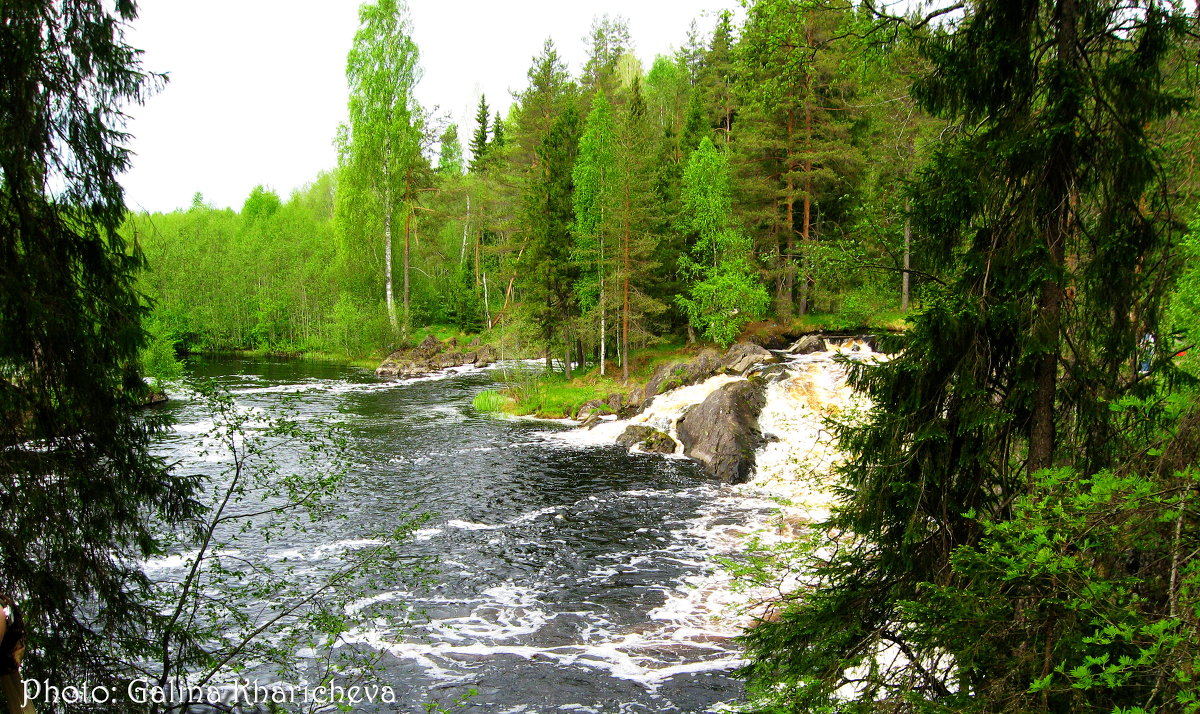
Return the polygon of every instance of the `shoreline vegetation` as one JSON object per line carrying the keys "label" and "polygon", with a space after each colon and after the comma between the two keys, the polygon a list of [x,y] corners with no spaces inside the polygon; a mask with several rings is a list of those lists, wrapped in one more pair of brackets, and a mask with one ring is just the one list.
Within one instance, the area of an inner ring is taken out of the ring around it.
{"label": "shoreline vegetation", "polygon": [[[487,390],[478,394],[473,404],[480,412],[500,412],[510,415],[557,419],[574,419],[582,406],[593,401],[607,402],[615,395],[621,395],[621,401],[627,404],[629,395],[642,391],[660,366],[672,362],[687,362],[705,350],[717,347],[713,342],[665,344],[644,348],[632,353],[628,380],[621,378],[619,364],[606,364],[606,375],[600,376],[598,364],[589,364],[575,371],[569,380],[561,370],[513,376],[502,388]],[[885,332],[902,332],[906,327],[900,312],[884,313],[861,325],[849,328],[835,316],[814,316],[793,320],[790,326],[767,322],[750,324],[734,343],[748,342],[779,348],[806,335],[852,335]],[[602,404],[597,406],[600,413],[617,413],[620,409]]]}

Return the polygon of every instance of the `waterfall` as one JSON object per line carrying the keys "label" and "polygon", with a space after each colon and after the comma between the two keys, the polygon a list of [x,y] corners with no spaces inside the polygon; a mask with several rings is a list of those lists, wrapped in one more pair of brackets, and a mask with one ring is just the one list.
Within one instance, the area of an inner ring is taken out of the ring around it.
{"label": "waterfall", "polygon": [[735,381],[757,378],[765,380],[765,403],[758,420],[764,441],[756,453],[756,467],[751,481],[739,489],[792,501],[796,516],[807,522],[826,518],[832,503],[831,474],[841,456],[826,420],[851,418],[869,407],[864,397],[855,394],[846,383],[846,361],[883,361],[887,356],[873,351],[867,337],[827,338],[818,345],[824,349],[796,355],[803,340],[786,350],[775,352],[782,362],[759,365],[744,376],[719,373],[703,381],[659,394],[638,414],[628,419],[606,418],[591,428],[559,433],[562,440],[581,445],[613,444],[629,426],[648,426],[671,436],[676,442],[675,456],[683,455],[676,428],[686,413],[721,387]]}
{"label": "waterfall", "polygon": [[833,503],[832,486],[833,470],[842,457],[827,421],[831,419],[850,420],[870,407],[865,398],[854,393],[847,383],[845,361],[882,361],[886,356],[874,352],[863,338],[825,338],[825,350],[801,355],[789,355],[785,362],[767,367],[761,372],[768,381],[765,405],[759,417],[759,426],[765,441],[757,452],[755,474],[745,489],[787,499],[792,503],[787,515],[809,522],[825,520]]}

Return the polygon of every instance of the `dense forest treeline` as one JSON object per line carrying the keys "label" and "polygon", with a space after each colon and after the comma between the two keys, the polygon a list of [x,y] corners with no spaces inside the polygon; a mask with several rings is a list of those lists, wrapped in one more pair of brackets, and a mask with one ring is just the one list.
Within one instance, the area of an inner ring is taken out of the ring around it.
{"label": "dense forest treeline", "polygon": [[473,127],[464,131],[418,106],[411,95],[419,65],[402,4],[367,4],[347,67],[352,93],[350,120],[339,137],[340,165],[287,198],[256,187],[239,212],[210,208],[199,194],[186,211],[131,216],[125,232],[144,250],[151,268],[141,284],[154,303],[153,331],[188,350],[260,349],[369,355],[399,344],[417,327],[438,323],[467,331],[502,328],[532,351],[623,362],[628,350],[666,338],[703,337],[727,344],[748,321],[826,313],[833,324],[860,325],[881,312],[899,312],[921,293],[925,264],[922,236],[910,233],[903,183],[944,132],[945,123],[918,109],[907,90],[922,66],[911,33],[873,31],[873,15],[847,4],[764,0],[750,4],[741,27],[725,12],[709,36],[700,36],[694,22],[679,50],[644,67],[633,53],[626,21],[606,16],[594,21],[587,61],[579,76],[571,76],[550,40],[532,60],[524,89],[506,110],[481,98]]}

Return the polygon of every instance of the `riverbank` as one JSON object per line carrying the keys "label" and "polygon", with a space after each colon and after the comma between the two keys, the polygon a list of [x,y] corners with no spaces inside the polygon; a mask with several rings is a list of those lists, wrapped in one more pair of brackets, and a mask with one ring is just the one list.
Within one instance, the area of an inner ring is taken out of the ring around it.
{"label": "riverbank", "polygon": [[[735,359],[713,343],[665,344],[632,351],[629,381],[621,379],[621,366],[614,360],[607,361],[604,376],[596,363],[576,367],[570,380],[561,371],[529,372],[510,375],[503,388],[479,393],[474,406],[481,411],[560,419],[584,419],[592,415],[626,413],[668,388],[698,381],[725,367],[721,362]],[[735,344],[757,345],[769,350],[785,349],[807,335],[823,336],[845,336],[904,332],[905,312],[882,312],[857,326],[846,327],[846,319],[838,314],[801,316],[786,324],[769,321],[748,324]],[[677,365],[679,374],[664,374],[664,365]],[[649,394],[646,387],[653,383],[655,387]]]}

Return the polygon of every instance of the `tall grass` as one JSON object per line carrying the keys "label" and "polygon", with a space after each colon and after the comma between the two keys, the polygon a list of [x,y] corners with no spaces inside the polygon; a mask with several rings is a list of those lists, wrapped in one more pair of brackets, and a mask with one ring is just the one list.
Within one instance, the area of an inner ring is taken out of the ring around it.
{"label": "tall grass", "polygon": [[472,403],[474,408],[481,413],[494,413],[504,411],[504,407],[510,402],[510,399],[500,392],[496,390],[485,390],[476,394]]}

